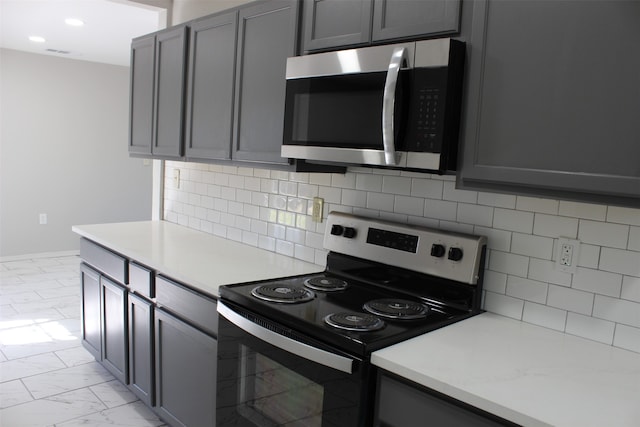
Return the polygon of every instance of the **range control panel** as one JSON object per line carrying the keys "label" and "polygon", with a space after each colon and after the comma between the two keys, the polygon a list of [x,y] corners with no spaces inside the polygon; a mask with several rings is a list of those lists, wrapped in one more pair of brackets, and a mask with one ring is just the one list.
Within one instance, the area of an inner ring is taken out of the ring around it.
{"label": "range control panel", "polygon": [[353,256],[470,284],[477,284],[482,252],[486,244],[486,237],[452,232],[404,224],[395,223],[373,218],[368,218],[332,211],[328,216],[324,241],[324,248],[331,251]]}

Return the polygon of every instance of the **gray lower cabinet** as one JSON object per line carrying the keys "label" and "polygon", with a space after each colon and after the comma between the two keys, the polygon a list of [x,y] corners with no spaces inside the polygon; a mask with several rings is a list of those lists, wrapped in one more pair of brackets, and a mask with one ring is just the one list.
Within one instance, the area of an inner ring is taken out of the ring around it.
{"label": "gray lower cabinet", "polygon": [[298,0],[274,0],[244,7],[239,10],[238,52],[236,62],[236,86],[234,120],[234,139],[233,158],[237,160],[262,163],[289,164],[288,159],[280,157],[280,152],[283,136],[284,111],[286,84],[285,74],[287,57],[296,55],[297,50]]}
{"label": "gray lower cabinet", "polygon": [[234,79],[236,48],[237,18],[238,12],[234,12],[208,17],[190,23],[189,61],[186,121],[186,157],[190,159],[218,159],[227,160],[231,159],[234,90]]}
{"label": "gray lower cabinet", "polygon": [[423,37],[457,33],[460,28],[460,0],[348,0],[304,0],[303,51],[323,50],[347,46],[377,43],[391,40]]}
{"label": "gray lower cabinet", "polygon": [[83,263],[80,267],[81,297],[81,331],[83,347],[89,351],[96,360],[102,360],[102,337],[101,326],[102,322],[100,273],[87,265]]}
{"label": "gray lower cabinet", "polygon": [[154,330],[154,307],[152,302],[140,296],[129,292],[128,299],[129,335],[129,387],[138,398],[150,407],[155,406],[155,387]]}
{"label": "gray lower cabinet", "polygon": [[561,0],[551,2],[530,0],[516,1],[474,1],[468,44],[467,110],[463,122],[464,155],[459,169],[458,184],[463,188],[500,191],[640,207],[640,134],[638,78],[640,74],[640,55],[636,54],[640,40],[638,21],[640,1],[599,1],[581,2]]}
{"label": "gray lower cabinet", "polygon": [[126,302],[127,288],[110,279],[97,270],[83,263],[80,268],[81,278],[81,310],[82,344],[93,356],[97,360],[101,362],[117,379],[126,384],[128,383],[128,344]]}
{"label": "gray lower cabinet", "polygon": [[174,316],[158,308],[155,313],[156,400],[156,410],[160,416],[173,426],[215,426],[217,350],[217,340]]}
{"label": "gray lower cabinet", "polygon": [[128,340],[127,289],[104,276],[100,278],[102,296],[102,323],[103,351],[102,364],[119,380],[124,384],[128,384]]}
{"label": "gray lower cabinet", "polygon": [[373,427],[422,427],[426,425],[442,427],[482,427],[517,426],[510,422],[416,384],[383,372],[379,376],[378,392],[376,398],[376,412]]}

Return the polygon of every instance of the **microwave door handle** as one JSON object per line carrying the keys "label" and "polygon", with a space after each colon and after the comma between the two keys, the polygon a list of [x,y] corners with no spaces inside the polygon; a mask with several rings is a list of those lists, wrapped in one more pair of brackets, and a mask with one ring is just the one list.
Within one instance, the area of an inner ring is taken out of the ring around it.
{"label": "microwave door handle", "polygon": [[390,61],[385,82],[383,97],[382,120],[382,125],[383,145],[386,165],[396,165],[397,161],[395,149],[394,132],[394,113],[396,93],[397,82],[400,69],[406,59],[407,51],[407,47],[396,47],[393,52]]}

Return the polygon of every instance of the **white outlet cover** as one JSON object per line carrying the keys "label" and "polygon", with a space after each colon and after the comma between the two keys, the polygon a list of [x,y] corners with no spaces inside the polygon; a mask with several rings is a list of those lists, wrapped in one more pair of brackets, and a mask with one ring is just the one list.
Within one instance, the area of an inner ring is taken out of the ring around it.
{"label": "white outlet cover", "polygon": [[[556,270],[562,271],[568,273],[575,274],[577,271],[577,266],[579,258],[580,248],[580,241],[578,240],[563,237],[559,237],[557,241],[556,249],[555,254],[555,262]],[[562,260],[563,260],[563,252],[562,248],[566,245],[571,247],[571,254],[569,264],[565,264]]]}

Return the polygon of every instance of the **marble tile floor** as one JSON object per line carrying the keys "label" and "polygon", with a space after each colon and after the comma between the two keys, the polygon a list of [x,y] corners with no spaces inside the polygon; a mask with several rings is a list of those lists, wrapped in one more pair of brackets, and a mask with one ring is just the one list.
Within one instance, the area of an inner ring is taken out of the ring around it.
{"label": "marble tile floor", "polygon": [[80,342],[80,304],[79,259],[76,255],[57,257],[25,259],[0,262],[0,427],[122,426],[135,427],[150,426],[166,426],[160,419],[86,352]]}

